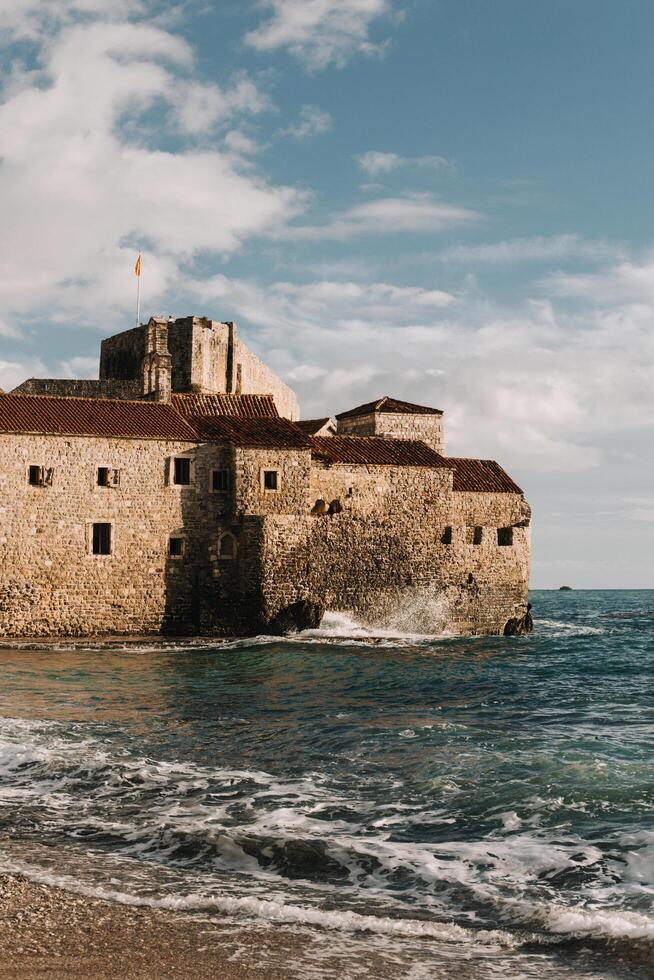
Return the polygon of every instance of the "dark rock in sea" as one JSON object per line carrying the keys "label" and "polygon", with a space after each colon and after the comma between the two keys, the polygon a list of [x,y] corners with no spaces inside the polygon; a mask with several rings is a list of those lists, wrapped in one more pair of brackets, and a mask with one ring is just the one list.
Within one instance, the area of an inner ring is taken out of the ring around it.
{"label": "dark rock in sea", "polygon": [[571,591],[573,590],[571,586],[566,585],[562,585],[559,589],[559,591]]}
{"label": "dark rock in sea", "polygon": [[271,620],[265,625],[264,632],[274,635],[283,635],[293,632],[308,629],[315,629],[319,627],[325,611],[319,604],[308,600],[300,600],[293,603],[282,610]]}
{"label": "dark rock in sea", "polygon": [[512,618],[508,620],[504,628],[504,636],[519,636],[526,635],[532,632],[534,627],[531,612],[531,604],[528,604],[527,609],[524,616]]}

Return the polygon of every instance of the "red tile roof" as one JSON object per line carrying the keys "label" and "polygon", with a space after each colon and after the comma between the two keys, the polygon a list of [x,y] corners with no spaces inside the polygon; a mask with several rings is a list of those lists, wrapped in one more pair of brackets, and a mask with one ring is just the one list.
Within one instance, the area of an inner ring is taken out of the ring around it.
{"label": "red tile roof", "polygon": [[280,417],[272,395],[266,394],[236,394],[214,393],[207,394],[185,393],[173,393],[171,401],[174,408],[184,416],[236,416],[254,418],[269,417]]}
{"label": "red tile roof", "polygon": [[204,441],[226,441],[238,446],[253,448],[281,448],[310,449],[312,444],[310,440],[295,423],[283,418],[245,418],[233,416],[197,416],[189,420],[196,430],[199,438]]}
{"label": "red tile roof", "polygon": [[440,415],[444,414],[441,410],[430,408],[399,400],[386,396],[375,401],[363,404],[345,412],[335,415],[338,420],[370,414],[375,412],[397,414]]}
{"label": "red tile roof", "polygon": [[341,463],[381,465],[436,467],[450,468],[450,462],[420,441],[360,436],[336,436],[327,437],[315,437],[311,439],[314,458],[331,463]]}
{"label": "red tile roof", "polygon": [[453,486],[454,491],[483,492],[505,492],[523,494],[522,490],[508,475],[497,462],[490,460],[448,457],[448,462],[455,466]]}
{"label": "red tile roof", "polygon": [[8,394],[0,396],[0,432],[92,436],[115,438],[197,441],[197,436],[190,424],[178,414],[172,406],[164,403],[61,396],[37,396]]}

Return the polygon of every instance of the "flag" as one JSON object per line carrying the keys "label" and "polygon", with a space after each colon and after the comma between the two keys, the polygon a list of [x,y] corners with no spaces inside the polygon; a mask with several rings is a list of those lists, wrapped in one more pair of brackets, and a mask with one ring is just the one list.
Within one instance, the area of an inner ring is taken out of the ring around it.
{"label": "flag", "polygon": [[140,278],[141,274],[141,256],[139,253],[139,255],[136,262],[134,271],[136,276]]}

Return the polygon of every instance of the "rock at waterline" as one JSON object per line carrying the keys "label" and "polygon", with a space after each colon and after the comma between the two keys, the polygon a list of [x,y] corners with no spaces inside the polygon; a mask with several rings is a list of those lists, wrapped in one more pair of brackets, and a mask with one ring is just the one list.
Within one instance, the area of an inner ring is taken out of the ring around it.
{"label": "rock at waterline", "polygon": [[308,629],[315,629],[319,627],[325,611],[319,604],[306,600],[299,600],[283,609],[271,620],[266,624],[264,632],[274,635],[283,635],[293,632]]}
{"label": "rock at waterline", "polygon": [[504,636],[517,636],[526,635],[532,632],[534,627],[531,612],[532,605],[529,602],[524,616],[512,618],[508,620],[504,628]]}
{"label": "rock at waterline", "polygon": [[559,589],[559,591],[573,591],[572,587],[567,585],[562,585]]}

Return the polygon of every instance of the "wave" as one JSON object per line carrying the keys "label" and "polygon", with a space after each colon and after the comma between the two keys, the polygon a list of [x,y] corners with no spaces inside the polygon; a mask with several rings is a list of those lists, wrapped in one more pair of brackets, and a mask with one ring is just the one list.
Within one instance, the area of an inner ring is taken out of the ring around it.
{"label": "wave", "polygon": [[[0,718],[0,805],[17,807],[29,839],[43,821],[49,840],[67,847],[82,846],[95,855],[118,854],[145,869],[156,866],[185,872],[187,887],[172,894],[157,894],[156,873],[148,886],[155,894],[82,885],[77,879],[19,866],[6,857],[2,868],[70,888],[93,887],[93,896],[175,910],[258,916],[267,920],[345,930],[429,938],[453,942],[523,943],[526,929],[534,936],[654,939],[654,920],[637,910],[593,908],[598,899],[623,901],[614,884],[628,873],[624,861],[562,829],[559,821],[552,837],[507,810],[497,814],[500,829],[479,840],[463,840],[441,832],[436,843],[401,838],[402,831],[412,825],[448,827],[455,823],[445,812],[405,803],[370,804],[364,794],[340,791],[325,774],[313,773],[294,779],[276,777],[263,770],[221,768],[153,759],[115,750],[87,727]],[[634,866],[629,887],[632,896],[647,896],[648,887],[639,867]],[[553,881],[564,891],[574,883],[569,906],[551,902]],[[624,839],[632,854],[646,849],[652,841]]]}

